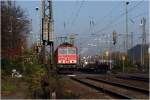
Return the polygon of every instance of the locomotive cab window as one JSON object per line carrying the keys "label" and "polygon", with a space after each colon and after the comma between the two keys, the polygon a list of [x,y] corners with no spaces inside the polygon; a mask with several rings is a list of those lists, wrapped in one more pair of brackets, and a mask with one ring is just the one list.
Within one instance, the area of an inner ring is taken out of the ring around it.
{"label": "locomotive cab window", "polygon": [[74,48],[68,48],[68,54],[76,54],[76,49]]}
{"label": "locomotive cab window", "polygon": [[58,52],[60,53],[58,54],[67,54],[67,49],[60,48]]}

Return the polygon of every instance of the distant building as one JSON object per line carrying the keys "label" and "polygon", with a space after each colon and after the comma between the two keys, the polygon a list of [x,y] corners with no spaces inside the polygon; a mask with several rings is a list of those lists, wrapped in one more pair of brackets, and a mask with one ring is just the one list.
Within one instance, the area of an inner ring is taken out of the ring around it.
{"label": "distant building", "polygon": [[[128,53],[129,59],[133,61],[133,63],[141,63],[142,55],[142,51],[143,49],[141,48],[145,48],[145,50],[144,59],[149,59],[148,58],[147,55],[148,57],[148,47],[150,46],[146,45],[142,46],[143,45],[139,44],[135,46],[128,50]],[[143,60],[145,61],[147,60],[145,60]]]}

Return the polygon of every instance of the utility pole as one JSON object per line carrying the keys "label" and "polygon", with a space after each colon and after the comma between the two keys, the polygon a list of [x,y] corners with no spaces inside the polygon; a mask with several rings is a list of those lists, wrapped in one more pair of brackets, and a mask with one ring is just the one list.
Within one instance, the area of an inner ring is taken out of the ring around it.
{"label": "utility pole", "polygon": [[[126,50],[129,50],[128,49],[128,11],[127,6],[129,3],[130,2],[126,2],[126,36],[127,34],[126,41]],[[126,52],[127,52],[128,51],[126,51]]]}
{"label": "utility pole", "polygon": [[[131,32],[131,49],[133,46],[133,32]],[[132,57],[132,63],[134,63],[134,51],[132,49],[132,55],[131,53]]]}
{"label": "utility pole", "polygon": [[146,48],[146,34],[145,29],[146,19],[144,17],[141,19],[142,31],[142,44],[141,48],[142,56],[141,64],[144,65],[144,61]]}
{"label": "utility pole", "polygon": [[[49,71],[53,71],[55,66],[54,65],[54,46],[53,35],[54,27],[53,29],[53,24],[54,20],[53,20],[52,5],[52,0],[42,0],[41,3],[42,12],[41,10],[42,18],[42,37],[43,45],[42,50],[44,51],[42,51],[44,63],[48,68]],[[46,49],[46,45],[49,45],[50,47],[50,62],[49,60],[50,64],[50,67],[47,66],[46,55],[45,56]]]}
{"label": "utility pole", "polygon": [[[128,31],[128,8],[127,7],[129,3],[127,0],[126,5],[126,36],[127,34],[126,39],[126,50],[127,60],[128,62],[128,34],[129,36]],[[127,66],[128,66],[128,65],[127,64]]]}
{"label": "utility pole", "polygon": [[[41,52],[42,52],[42,57],[41,57],[43,61],[43,63],[47,69],[47,77],[44,78],[47,78],[42,81],[45,81],[49,86],[51,85],[50,78],[51,76],[55,75],[56,68],[54,58],[54,45],[53,34],[54,28],[53,23],[54,23],[52,11],[52,0],[41,0],[41,5],[42,11],[41,9],[42,19],[42,40],[43,44]],[[44,86],[43,91],[44,91],[49,95],[46,97],[50,98],[54,95],[52,94],[55,93],[55,90],[52,91],[48,86],[48,90],[44,90],[47,88],[45,87]],[[49,46],[49,51],[50,49],[49,54],[51,55],[46,54],[46,46]],[[50,59],[47,58],[50,56]]]}

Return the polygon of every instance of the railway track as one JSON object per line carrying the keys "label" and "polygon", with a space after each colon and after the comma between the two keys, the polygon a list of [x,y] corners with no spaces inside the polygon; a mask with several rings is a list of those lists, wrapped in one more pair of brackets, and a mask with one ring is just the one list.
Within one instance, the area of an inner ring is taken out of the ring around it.
{"label": "railway track", "polygon": [[95,85],[89,83],[80,79],[79,79],[72,77],[70,78],[75,81],[76,81],[85,85],[92,88],[97,90],[98,91],[102,91],[106,93],[114,96],[122,99],[131,99],[133,98],[126,95],[120,94],[107,89],[105,89],[101,87],[99,87]]}
{"label": "railway track", "polygon": [[140,77],[132,76],[125,77],[123,76],[116,76],[116,78],[124,79],[133,80],[141,81],[145,82],[149,82],[149,78]]}
{"label": "railway track", "polygon": [[150,96],[148,95],[149,91],[148,92],[144,90],[141,89],[141,90],[134,87],[131,87],[131,86],[127,88],[127,86],[125,86],[113,83],[103,82],[105,81],[100,81],[90,78],[85,78],[71,77],[72,80],[76,81],[85,85],[94,89],[99,90],[97,91],[102,91],[107,94],[111,95],[118,98],[125,99],[146,99]]}
{"label": "railway track", "polygon": [[115,76],[109,75],[102,75],[98,76],[94,76],[96,77],[90,76],[86,76],[89,77],[98,79],[105,80],[117,83],[120,84],[118,83],[128,85],[132,87],[136,87],[139,88],[147,90],[145,91],[150,91],[148,90],[149,88],[149,83],[141,81],[127,79],[117,78]]}
{"label": "railway track", "polygon": [[114,77],[122,79],[134,80],[146,82],[149,82],[149,75],[145,74],[137,74],[139,73],[135,74],[131,74],[123,73],[119,73]]}
{"label": "railway track", "polygon": [[130,89],[137,91],[142,92],[148,95],[149,94],[149,90],[139,87],[133,86],[126,84],[116,82],[112,81],[104,80],[105,79],[100,79],[88,77],[86,78],[92,80],[105,83],[110,84],[116,86],[125,88]]}

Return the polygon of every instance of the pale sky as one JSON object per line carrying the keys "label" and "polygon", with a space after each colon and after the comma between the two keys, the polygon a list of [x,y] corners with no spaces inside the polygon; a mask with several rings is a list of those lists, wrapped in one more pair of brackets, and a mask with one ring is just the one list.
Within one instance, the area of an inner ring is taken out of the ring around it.
{"label": "pale sky", "polygon": [[[88,0],[78,0],[71,1],[73,0],[67,1],[62,0],[60,1],[57,0],[53,1],[53,7],[54,27],[54,33],[55,37],[60,36],[65,36],[72,33],[77,34],[78,34],[76,41],[76,42],[78,46],[85,50],[86,48],[90,50],[93,49],[98,49],[95,47],[89,47],[87,44],[91,43],[97,45],[97,41],[94,41],[98,38],[99,38],[101,43],[99,44],[101,48],[103,46],[108,47],[109,45],[108,43],[104,43],[105,40],[112,40],[110,36],[110,38],[103,38],[107,36],[101,35],[104,34],[108,34],[111,36],[113,31],[115,30],[118,34],[125,34],[125,29],[126,22],[125,24],[126,19],[125,12],[125,1],[121,1],[117,0],[110,1],[94,0],[96,1]],[[148,15],[149,15],[148,10],[148,0],[141,0],[133,1],[127,0],[130,2],[128,6],[128,23],[129,33],[133,32],[134,36],[134,45],[141,42],[139,37],[142,32],[141,33],[140,21],[142,17],[146,17],[146,31],[148,34],[148,26],[149,22]],[[39,37],[40,25],[39,21],[40,15],[39,17],[40,12],[35,10],[36,6],[40,8],[40,1],[23,1],[19,0],[21,1],[17,1],[17,4],[21,6],[26,12],[27,10],[27,14],[32,21],[32,29],[33,33],[30,37],[32,38],[32,42],[37,40]],[[119,45],[123,46],[123,36],[120,36],[118,40],[118,48],[120,47]],[[96,36],[92,36],[91,33],[94,33],[98,35]],[[90,21],[93,21],[93,24],[90,24]]]}

